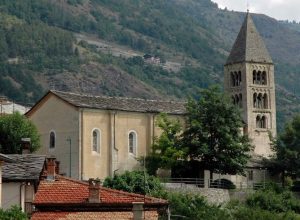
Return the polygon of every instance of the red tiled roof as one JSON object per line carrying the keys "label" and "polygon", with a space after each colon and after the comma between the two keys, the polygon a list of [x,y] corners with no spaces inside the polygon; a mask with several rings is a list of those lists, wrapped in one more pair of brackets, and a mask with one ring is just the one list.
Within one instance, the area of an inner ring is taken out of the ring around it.
{"label": "red tiled roof", "polygon": [[[133,213],[131,212],[37,212],[32,214],[31,220],[93,220],[97,219],[106,220],[132,220],[133,218]],[[158,219],[158,215],[157,211],[146,211],[145,214],[145,219],[150,220],[156,220]]]}
{"label": "red tiled roof", "polygon": [[[35,198],[34,203],[35,205],[52,204],[82,204],[87,203],[89,194],[89,187],[88,183],[83,182],[75,180],[60,176],[57,176],[56,181],[51,181],[47,180],[41,181],[37,192]],[[141,195],[137,194],[124,192],[103,187],[100,187],[100,203],[106,205],[104,204],[128,205],[134,202],[144,202],[146,206],[147,204],[160,204],[164,205],[168,203],[166,200]]]}

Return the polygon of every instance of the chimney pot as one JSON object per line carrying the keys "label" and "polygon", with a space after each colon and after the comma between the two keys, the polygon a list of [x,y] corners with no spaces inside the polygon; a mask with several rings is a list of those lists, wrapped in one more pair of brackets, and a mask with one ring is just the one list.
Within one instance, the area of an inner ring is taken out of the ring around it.
{"label": "chimney pot", "polygon": [[28,154],[30,153],[31,139],[29,138],[22,138],[21,140],[22,154]]}
{"label": "chimney pot", "polygon": [[89,197],[88,199],[89,203],[100,203],[100,181],[101,180],[97,179],[90,178],[88,182],[89,182]]}

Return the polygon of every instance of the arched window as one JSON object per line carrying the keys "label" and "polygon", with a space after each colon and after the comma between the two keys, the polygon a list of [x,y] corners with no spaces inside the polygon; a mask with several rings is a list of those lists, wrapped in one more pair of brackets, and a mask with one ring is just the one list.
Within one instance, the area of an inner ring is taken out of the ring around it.
{"label": "arched window", "polygon": [[257,75],[256,84],[261,84],[261,71],[258,71]]}
{"label": "arched window", "polygon": [[235,97],[236,96],[232,96],[232,103],[235,104],[236,104]]}
{"label": "arched window", "polygon": [[268,117],[264,116],[257,115],[256,120],[256,127],[259,128],[267,128],[267,118]]}
{"label": "arched window", "polygon": [[263,71],[262,74],[262,85],[267,85],[267,82],[266,71]]}
{"label": "arched window", "polygon": [[239,94],[239,107],[243,108],[242,107],[243,104],[242,99],[242,94]]}
{"label": "arched window", "polygon": [[135,131],[131,131],[130,133],[129,131],[128,140],[129,153],[136,155],[137,147],[137,135]]}
{"label": "arched window", "polygon": [[268,109],[268,99],[267,94],[264,94],[263,99],[263,105],[264,109]]}
{"label": "arched window", "polygon": [[235,78],[235,86],[238,86],[239,85],[239,81],[238,74],[237,72],[234,72]]}
{"label": "arched window", "polygon": [[239,71],[238,74],[238,84],[240,87],[242,80],[241,75],[241,71]]}
{"label": "arched window", "polygon": [[253,107],[256,108],[257,108],[257,93],[254,93],[253,96]]}
{"label": "arched window", "polygon": [[235,81],[233,72],[231,72],[231,86],[235,86]]}
{"label": "arched window", "polygon": [[49,141],[49,148],[51,149],[55,148],[56,142],[56,135],[54,131],[52,131],[50,132]]}
{"label": "arched window", "polygon": [[92,151],[95,152],[100,153],[100,143],[101,139],[100,134],[101,134],[99,129],[94,129],[92,132]]}
{"label": "arched window", "polygon": [[256,70],[254,70],[253,73],[253,84],[256,84]]}
{"label": "arched window", "polygon": [[267,123],[266,116],[262,116],[261,121],[261,128],[266,128],[266,123],[267,125],[266,121]]}
{"label": "arched window", "polygon": [[238,105],[239,105],[239,100],[240,102],[239,97],[238,95],[235,95],[235,101],[236,99],[235,104]]}
{"label": "arched window", "polygon": [[258,115],[257,114],[256,121],[256,127],[259,128],[260,128],[261,125],[260,120],[261,122],[261,117]]}
{"label": "arched window", "polygon": [[263,108],[263,104],[262,100],[263,98],[261,93],[259,93],[257,97],[257,108],[263,109],[261,108]]}

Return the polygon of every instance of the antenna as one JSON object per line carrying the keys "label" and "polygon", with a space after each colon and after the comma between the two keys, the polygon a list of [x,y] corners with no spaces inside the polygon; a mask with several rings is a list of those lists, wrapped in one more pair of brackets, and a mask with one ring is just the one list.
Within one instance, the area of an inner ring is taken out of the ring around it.
{"label": "antenna", "polygon": [[247,0],[247,13],[249,13],[249,7],[250,9],[249,1],[250,0]]}

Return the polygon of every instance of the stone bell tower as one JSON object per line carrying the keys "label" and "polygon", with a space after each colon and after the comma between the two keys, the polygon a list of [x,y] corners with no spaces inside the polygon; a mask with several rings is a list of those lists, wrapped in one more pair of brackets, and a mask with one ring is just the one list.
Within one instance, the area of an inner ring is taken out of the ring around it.
{"label": "stone bell tower", "polygon": [[253,154],[267,157],[271,154],[269,134],[270,131],[274,137],[276,134],[276,115],[275,94],[274,71],[274,66],[272,60],[260,35],[259,34],[249,13],[248,12],[239,33],[224,67],[224,86],[225,90],[232,98],[233,103],[239,106],[242,110],[242,114],[245,125],[244,126],[244,133],[248,134],[248,135],[255,147]]}

